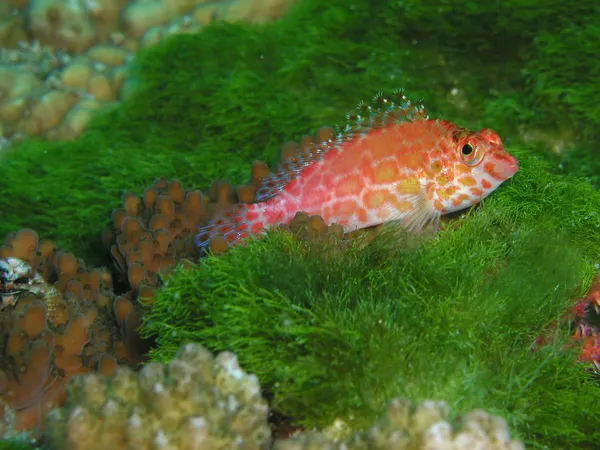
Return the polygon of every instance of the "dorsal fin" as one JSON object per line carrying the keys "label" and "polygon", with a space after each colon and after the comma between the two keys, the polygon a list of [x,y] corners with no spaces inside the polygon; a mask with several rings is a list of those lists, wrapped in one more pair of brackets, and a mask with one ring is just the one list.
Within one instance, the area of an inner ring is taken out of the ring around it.
{"label": "dorsal fin", "polygon": [[404,90],[396,90],[388,97],[382,92],[377,93],[370,103],[361,102],[357,105],[356,110],[347,114],[344,122],[335,128],[335,135],[321,136],[317,132],[317,140],[313,143],[302,147],[295,157],[289,158],[282,162],[276,171],[264,179],[262,185],[256,192],[255,202],[262,202],[278,195],[288,183],[300,175],[305,168],[323,157],[327,152],[372,130],[382,128],[390,124],[411,121],[429,119],[421,99],[413,103],[404,95]]}

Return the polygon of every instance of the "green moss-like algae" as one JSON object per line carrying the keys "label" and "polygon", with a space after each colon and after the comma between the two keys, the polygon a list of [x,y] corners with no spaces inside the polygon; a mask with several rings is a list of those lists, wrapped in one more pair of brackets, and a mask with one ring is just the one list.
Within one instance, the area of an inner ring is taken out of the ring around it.
{"label": "green moss-like algae", "polygon": [[[590,54],[600,21],[598,3],[589,1],[513,0],[502,2],[450,1],[438,2],[354,0],[349,8],[347,0],[304,0],[279,23],[260,26],[217,24],[196,35],[177,36],[140,54],[137,63],[138,90],[119,108],[103,113],[82,137],[71,143],[47,143],[31,140],[0,154],[0,234],[29,226],[95,265],[102,260],[98,237],[124,190],[142,191],[155,177],[181,178],[186,183],[205,188],[212,179],[227,178],[234,182],[246,182],[253,157],[275,163],[280,144],[324,125],[336,123],[359,100],[371,97],[376,91],[406,87],[411,97],[423,97],[431,114],[469,126],[495,128],[512,145],[536,134],[544,146],[573,146],[583,154],[597,135],[600,97],[592,76],[589,82],[579,78],[578,73],[597,73],[600,62]],[[574,158],[567,167],[582,174],[593,175],[598,168],[594,158]],[[554,34],[568,37],[550,39]],[[458,95],[449,94],[454,86]]]}
{"label": "green moss-like algae", "polygon": [[0,450],[31,450],[32,447],[30,445],[16,441],[1,441],[0,444]]}
{"label": "green moss-like algae", "polygon": [[543,162],[517,150],[523,169],[501,188],[479,210],[468,215],[457,228],[447,229],[418,249],[403,250],[402,243],[386,234],[365,247],[350,247],[341,255],[327,258],[303,251],[303,245],[288,235],[274,233],[220,257],[210,257],[194,270],[176,272],[158,295],[156,305],[146,316],[145,332],[158,337],[158,348],[153,351],[154,359],[168,359],[181,342],[197,339],[214,350],[230,349],[238,353],[245,369],[258,375],[264,387],[274,395],[273,406],[307,426],[325,426],[338,417],[363,427],[382,412],[391,397],[401,395],[416,400],[431,398],[448,400],[459,412],[482,406],[506,417],[526,441],[550,448],[580,448],[600,440],[600,389],[569,352],[561,350],[566,330],[555,345],[533,352],[531,347],[544,328],[566,311],[569,299],[589,286],[600,251],[600,195],[588,182],[551,175]]}
{"label": "green moss-like algae", "polygon": [[[137,61],[138,90],[117,109],[103,113],[80,139],[70,143],[47,143],[31,140],[0,155],[0,234],[28,225],[94,264],[102,260],[98,237],[124,190],[142,191],[156,176],[175,178],[203,188],[216,177],[245,182],[253,157],[274,163],[281,143],[325,125],[339,122],[346,110],[377,91],[406,87],[410,97],[423,97],[433,116],[457,121],[463,126],[496,128],[511,147],[526,146],[533,135],[541,147],[574,147],[565,168],[597,179],[599,166],[589,149],[597,137],[600,97],[593,75],[600,66],[593,47],[600,22],[598,1],[510,0],[501,2],[451,1],[435,2],[354,0],[350,9],[347,0],[305,0],[280,23],[261,26],[217,24],[196,35],[175,37],[141,54]],[[445,232],[416,253],[396,250],[379,241],[361,251],[349,249],[339,260],[306,259],[295,241],[276,235],[220,259],[209,259],[202,269],[176,275],[160,296],[157,309],[148,316],[148,332],[159,332],[161,345],[154,356],[165,359],[177,341],[196,337],[215,348],[233,348],[275,396],[275,406],[308,424],[326,424],[339,414],[365,425],[393,394],[448,399],[459,411],[484,405],[506,416],[524,436],[555,448],[579,447],[599,440],[598,391],[569,355],[552,348],[532,354],[528,348],[543,326],[564,311],[566,299],[590,279],[598,254],[598,195],[584,182],[552,176],[522,151],[523,169],[459,229]]]}
{"label": "green moss-like algae", "polygon": [[38,450],[38,447],[34,447],[35,439],[29,439],[26,433],[11,433],[11,439],[6,436],[0,441],[0,450],[31,450],[33,449]]}

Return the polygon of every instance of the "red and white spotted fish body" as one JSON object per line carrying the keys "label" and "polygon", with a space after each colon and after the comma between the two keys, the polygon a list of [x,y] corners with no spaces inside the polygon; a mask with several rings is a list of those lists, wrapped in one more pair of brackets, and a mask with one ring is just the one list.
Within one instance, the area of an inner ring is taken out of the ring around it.
{"label": "red and white spotted fish body", "polygon": [[400,92],[396,96],[397,103],[378,95],[372,105],[359,105],[360,114],[348,117],[351,124],[339,133],[337,139],[321,142],[308,154],[302,155],[295,166],[282,168],[265,182],[266,186],[257,192],[257,203],[237,205],[224,214],[213,219],[197,236],[197,243],[202,247],[206,246],[211,237],[221,234],[232,244],[250,235],[261,234],[267,227],[290,222],[298,211],[321,216],[327,224],[338,223],[348,232],[395,220],[411,231],[418,231],[428,224],[437,224],[441,215],[469,207],[487,196],[518,171],[518,161],[505,150],[497,133],[489,129],[473,132],[446,121],[429,119],[423,107],[411,103]]}

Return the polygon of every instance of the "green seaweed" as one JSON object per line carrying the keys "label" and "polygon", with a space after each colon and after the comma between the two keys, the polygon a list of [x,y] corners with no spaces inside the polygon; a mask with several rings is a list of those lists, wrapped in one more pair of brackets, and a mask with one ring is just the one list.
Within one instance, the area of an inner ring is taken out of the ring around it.
{"label": "green seaweed", "polygon": [[40,449],[35,443],[35,439],[28,438],[26,435],[22,435],[16,438],[12,438],[4,437],[0,442],[0,450],[25,450]]}
{"label": "green seaweed", "polygon": [[555,343],[534,351],[534,343],[546,327],[567,311],[570,297],[582,294],[591,283],[600,251],[600,195],[588,182],[549,173],[547,164],[523,151],[515,150],[523,169],[478,208],[418,247],[403,245],[403,235],[393,226],[368,245],[351,245],[340,254],[307,252],[304,245],[288,234],[272,231],[263,239],[233,249],[223,257],[209,257],[194,269],[177,271],[168,280],[145,317],[144,334],[157,337],[158,345],[152,352],[153,359],[168,360],[183,341],[199,341],[215,351],[228,349],[238,353],[244,369],[257,374],[264,388],[273,396],[272,407],[307,427],[324,427],[340,417],[356,427],[365,427],[380,415],[391,397],[405,396],[415,401],[431,398],[447,400],[458,413],[482,407],[505,417],[525,442],[539,448],[581,448],[600,440],[600,391],[595,380],[575,362],[576,354],[562,349],[568,332],[559,329]]}
{"label": "green seaweed", "polygon": [[187,185],[205,188],[216,178],[245,183],[253,158],[276,164],[281,143],[342,120],[345,112],[376,92],[405,87],[410,98],[423,97],[431,115],[474,128],[495,128],[522,163],[521,171],[465,219],[416,250],[392,248],[383,237],[364,247],[350,247],[339,256],[308,255],[295,239],[273,232],[263,240],[235,249],[223,258],[209,258],[196,270],[177,272],[158,296],[157,307],[146,315],[146,333],[158,335],[157,359],[168,359],[179,342],[196,338],[213,349],[235,349],[247,370],[258,374],[276,409],[307,425],[327,425],[339,415],[358,427],[369,425],[392,395],[406,395],[415,400],[433,397],[450,401],[457,413],[483,406],[506,417],[524,439],[541,448],[583,448],[600,440],[599,388],[569,352],[561,350],[566,333],[559,334],[556,344],[533,353],[530,347],[543,328],[563,313],[571,296],[582,294],[591,281],[600,251],[600,197],[590,183],[565,174],[585,176],[598,185],[597,148],[600,95],[595,82],[600,66],[594,47],[600,28],[600,4],[594,1],[510,0],[500,2],[363,0],[302,0],[281,22],[265,25],[215,24],[194,35],[175,36],[137,55],[134,68],[136,90],[119,106],[101,111],[85,134],[73,142],[50,143],[32,139],[0,154],[0,234],[29,226],[92,264],[109,263],[98,239],[124,191],[142,192],[156,177],[179,178]]}
{"label": "green seaweed", "polygon": [[[247,182],[251,161],[256,158],[275,164],[281,144],[325,125],[334,125],[360,100],[369,99],[376,91],[405,87],[410,97],[423,97],[431,114],[472,127],[490,127],[498,130],[508,144],[535,149],[542,156],[552,148],[577,150],[565,165],[571,172],[588,176],[599,170],[591,151],[597,135],[599,94],[594,83],[600,63],[592,52],[600,18],[598,2],[549,0],[493,2],[457,1],[432,2],[354,0],[350,9],[346,0],[303,0],[280,22],[266,25],[214,24],[193,35],[174,36],[138,55],[134,64],[133,94],[118,107],[101,111],[86,133],[74,142],[49,143],[32,139],[0,154],[0,218],[0,233],[12,232],[21,227],[30,227],[93,264],[108,263],[98,238],[124,191],[140,192],[157,177],[179,178],[190,186],[206,188],[212,180],[225,178],[235,183]],[[578,73],[591,74],[580,79]]]}

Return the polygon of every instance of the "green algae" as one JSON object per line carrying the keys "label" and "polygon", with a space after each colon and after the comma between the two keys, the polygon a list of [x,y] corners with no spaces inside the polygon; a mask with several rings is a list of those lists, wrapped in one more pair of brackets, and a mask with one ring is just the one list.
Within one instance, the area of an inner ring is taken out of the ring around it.
{"label": "green algae", "polygon": [[31,450],[33,447],[25,439],[21,440],[3,439],[0,443],[0,450]]}
{"label": "green algae", "polygon": [[578,73],[596,74],[600,63],[589,55],[600,21],[597,2],[537,0],[524,6],[521,1],[494,2],[454,1],[436,2],[355,0],[350,9],[346,0],[303,0],[281,22],[262,26],[215,24],[194,35],[176,36],[137,55],[133,84],[138,87],[120,107],[103,111],[86,133],[73,143],[47,143],[31,139],[12,150],[0,153],[0,218],[0,234],[11,232],[21,227],[30,227],[93,264],[108,263],[98,238],[124,191],[140,192],[159,176],[182,179],[187,185],[206,188],[213,179],[226,178],[235,183],[248,181],[250,162],[256,158],[275,164],[281,143],[337,122],[360,100],[370,98],[376,91],[405,87],[411,97],[422,97],[433,116],[457,121],[463,126],[496,128],[509,144],[536,148],[540,154],[547,154],[550,147],[573,148],[579,153],[562,166],[585,177],[597,173],[597,158],[587,157],[597,135],[599,96],[592,77],[579,80]]}
{"label": "green algae", "polygon": [[263,239],[231,250],[226,256],[206,258],[196,269],[176,271],[159,293],[154,307],[146,314],[144,332],[158,338],[158,347],[151,352],[154,359],[167,360],[182,341],[198,341],[215,351],[226,349],[237,352],[244,369],[258,375],[262,386],[273,396],[272,407],[307,427],[326,426],[339,417],[358,427],[366,427],[381,414],[390,398],[401,395],[416,401],[430,398],[447,400],[458,413],[482,407],[505,417],[527,443],[540,448],[581,448],[600,440],[600,391],[595,380],[575,362],[576,354],[562,349],[569,330],[558,330],[555,343],[534,351],[534,343],[546,327],[565,312],[571,297],[582,294],[590,285],[600,253],[600,194],[586,181],[550,174],[547,164],[523,151],[515,150],[523,168],[477,209],[418,248],[408,249],[394,227],[368,245],[351,246],[339,254],[306,252],[303,244],[287,234],[272,231]]}
{"label": "green algae", "polygon": [[[180,341],[196,338],[211,348],[236,350],[247,370],[258,374],[278,410],[307,425],[327,425],[339,415],[358,427],[370,425],[392,395],[406,395],[416,400],[432,397],[449,401],[457,413],[482,406],[507,418],[526,441],[551,448],[580,448],[600,440],[599,390],[570,353],[561,351],[561,333],[555,345],[533,353],[530,347],[543,328],[564,311],[569,297],[583,293],[590,283],[600,253],[599,198],[588,182],[550,174],[551,169],[585,176],[597,182],[600,169],[593,145],[598,136],[600,94],[595,83],[600,62],[593,51],[600,21],[597,2],[548,0],[492,2],[456,1],[435,2],[354,0],[349,10],[347,0],[304,0],[280,23],[263,26],[216,24],[195,35],[177,36],[138,55],[135,68],[137,89],[120,107],[103,112],[80,139],[67,143],[26,142],[0,154],[0,234],[28,226],[92,263],[107,263],[98,238],[124,191],[142,192],[156,177],[180,178],[185,184],[206,188],[213,178],[245,183],[254,157],[275,164],[281,143],[340,120],[346,111],[378,91],[405,87],[410,97],[423,97],[432,116],[458,121],[462,126],[496,128],[522,161],[522,171],[454,229],[447,230],[415,252],[392,247],[383,238],[364,248],[350,248],[338,257],[307,256],[298,242],[278,233],[222,258],[210,258],[197,270],[176,273],[146,318],[146,333],[158,335],[157,359],[168,359]],[[533,152],[546,160],[549,148],[569,150],[564,157],[552,157],[553,168],[528,155]]]}

